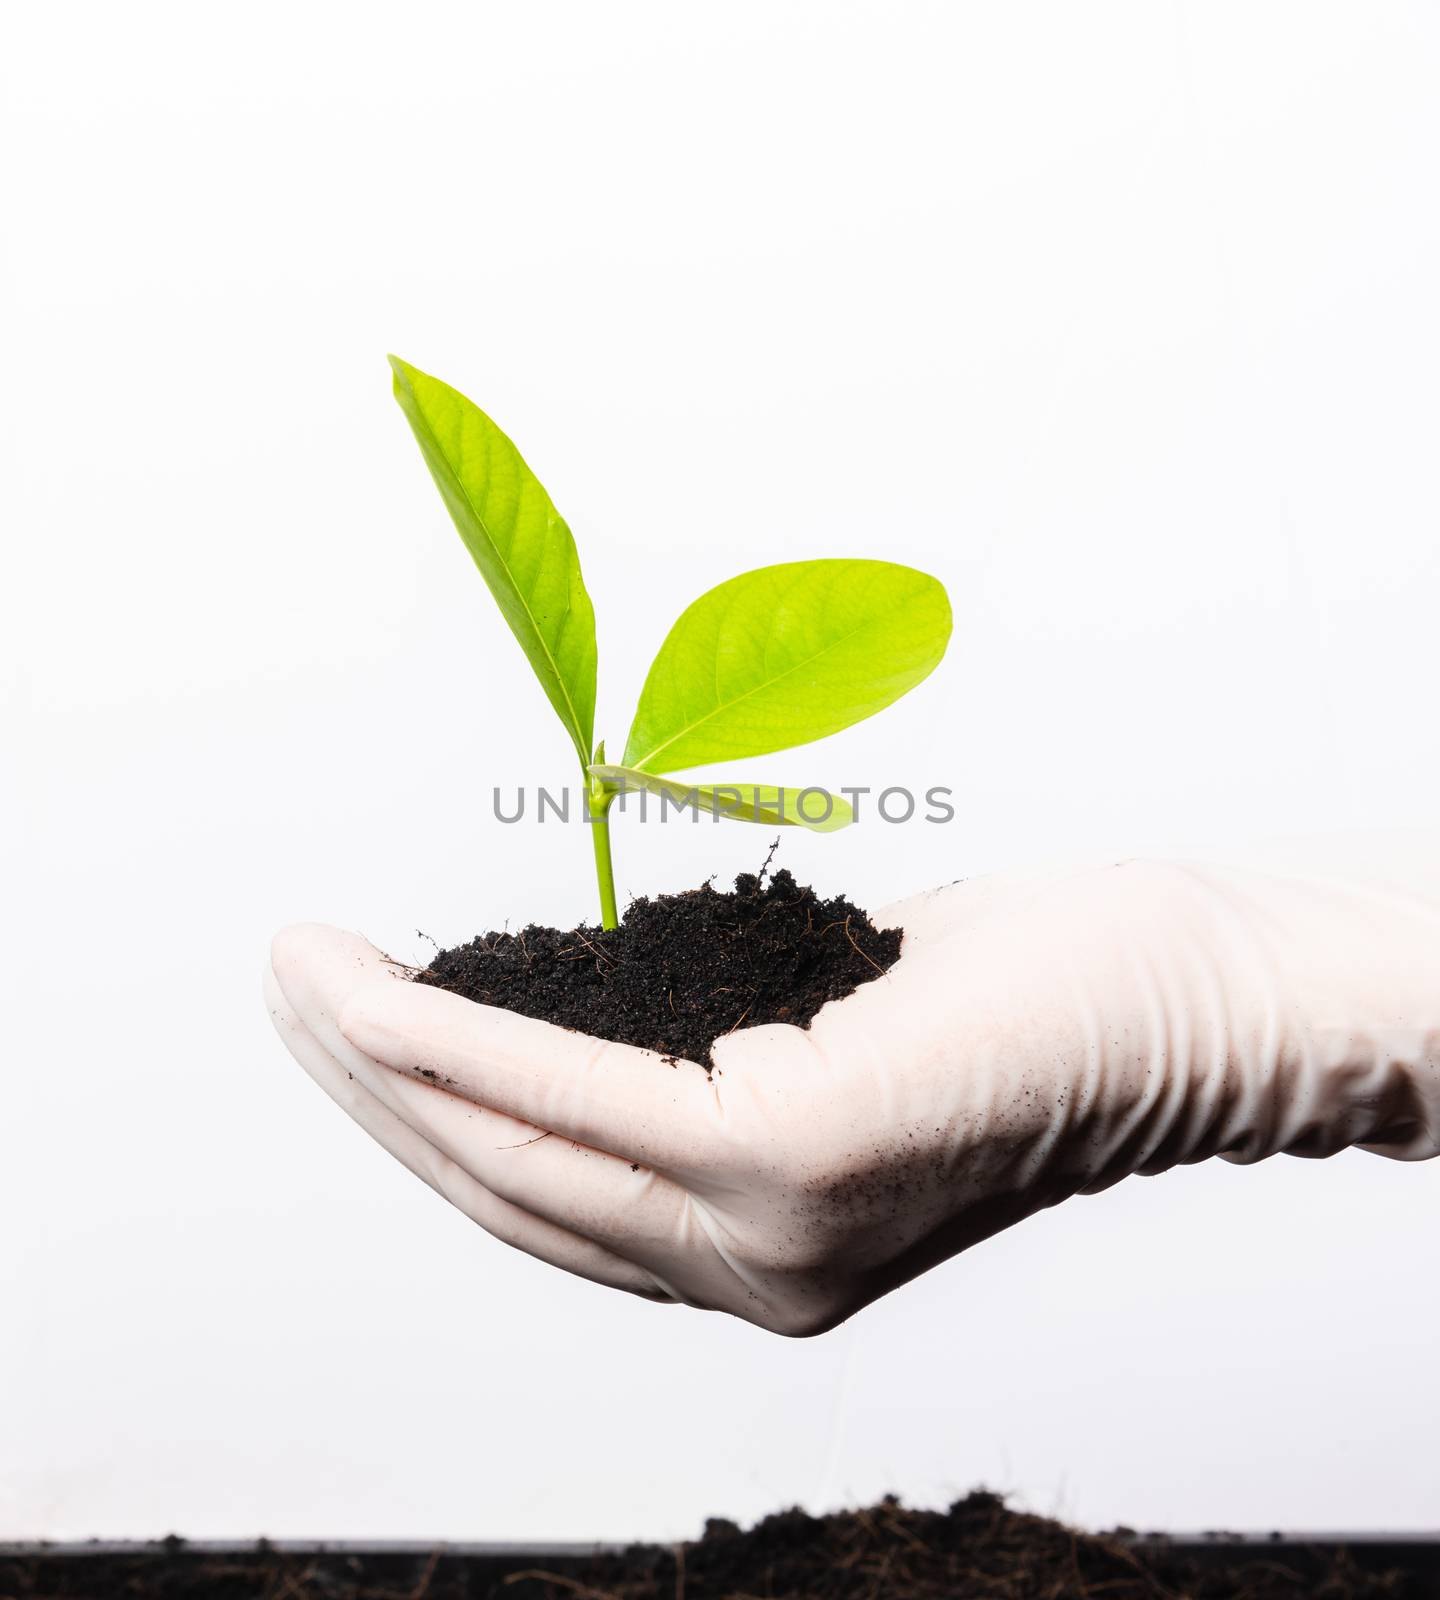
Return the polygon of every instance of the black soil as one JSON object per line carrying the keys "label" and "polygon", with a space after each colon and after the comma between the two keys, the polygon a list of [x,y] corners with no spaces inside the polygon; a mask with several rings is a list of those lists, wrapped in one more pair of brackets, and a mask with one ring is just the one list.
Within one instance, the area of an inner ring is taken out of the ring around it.
{"label": "black soil", "polygon": [[[1409,1593],[1395,1573],[1368,1574],[1339,1551],[1287,1566],[1264,1552],[1217,1566],[1172,1552],[1140,1550],[1126,1536],[1090,1537],[1049,1519],[1011,1511],[1000,1496],[979,1490],[942,1512],[914,1511],[890,1498],[871,1508],[816,1518],[797,1510],[774,1514],[744,1533],[732,1523],[711,1520],[701,1541],[669,1549],[643,1548],[592,1565],[584,1579],[592,1594],[616,1600],[737,1600],[741,1596],[780,1600],[1100,1600],[1272,1600],[1302,1596],[1391,1596]],[[559,1600],[567,1587],[559,1583],[546,1592],[546,1600]]]}
{"label": "black soil", "polygon": [[712,1521],[699,1541],[672,1546],[643,1545],[609,1555],[435,1550],[356,1551],[339,1548],[285,1551],[263,1545],[220,1553],[174,1540],[131,1553],[0,1554],[0,1596],[45,1600],[127,1595],[140,1600],[386,1600],[603,1600],[1103,1600],[1414,1600],[1436,1593],[1433,1553],[1424,1548],[1275,1544],[1174,1546],[1128,1534],[1088,1536],[1047,1519],[1010,1511],[999,1497],[978,1491],[943,1512],[913,1511],[890,1499],[868,1509],[816,1518],[796,1510],[773,1515],[745,1533],[729,1522]]}
{"label": "black soil", "polygon": [[588,1034],[708,1065],[713,1042],[736,1029],[773,1022],[806,1026],[823,1006],[882,974],[899,958],[901,931],[876,929],[865,913],[842,896],[824,901],[782,869],[767,877],[743,873],[729,893],[707,885],[685,893],[633,901],[613,931],[586,926],[567,931],[532,925],[517,933],[491,933],[437,955],[416,980]]}

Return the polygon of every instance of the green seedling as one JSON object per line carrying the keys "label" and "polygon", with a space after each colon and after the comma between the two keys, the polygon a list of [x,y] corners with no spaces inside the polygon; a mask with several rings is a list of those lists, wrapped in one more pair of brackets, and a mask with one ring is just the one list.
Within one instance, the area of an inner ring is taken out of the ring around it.
{"label": "green seedling", "polygon": [[594,744],[597,661],[594,614],[570,530],[510,440],[479,408],[450,386],[391,356],[395,393],[452,519],[572,742],[584,779],[604,927],[617,925],[609,826],[609,809],[618,794],[644,790],[731,820],[833,831],[854,820],[847,801],[822,789],[675,780],[665,775],[713,762],[763,755],[818,740],[875,714],[920,683],[942,659],[951,631],[951,611],[944,588],[934,577],[883,560],[825,559],[783,563],[745,572],[700,596],[672,626],[649,670],[620,764],[607,762],[604,743]]}

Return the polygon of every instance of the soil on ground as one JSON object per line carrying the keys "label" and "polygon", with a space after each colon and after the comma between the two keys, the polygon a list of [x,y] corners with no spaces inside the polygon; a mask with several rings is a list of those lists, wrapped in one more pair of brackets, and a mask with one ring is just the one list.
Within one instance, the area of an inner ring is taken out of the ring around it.
{"label": "soil on ground", "polygon": [[942,1512],[913,1511],[890,1499],[868,1509],[817,1518],[795,1510],[771,1516],[744,1533],[730,1522],[712,1521],[699,1541],[585,1557],[555,1553],[539,1561],[515,1553],[278,1551],[263,1545],[223,1555],[175,1541],[134,1554],[7,1556],[0,1551],[0,1596],[44,1600],[127,1595],[135,1600],[526,1600],[1111,1600],[1417,1600],[1435,1593],[1433,1573],[1388,1564],[1384,1553],[1290,1544],[1168,1548],[1124,1534],[1086,1536],[1051,1520],[1012,1511],[994,1494],[976,1492]]}
{"label": "soil on ground", "polygon": [[881,975],[899,958],[902,932],[877,929],[865,912],[843,897],[822,900],[783,868],[770,875],[763,871],[737,877],[733,891],[723,892],[708,884],[689,892],[633,901],[614,930],[585,926],[566,931],[532,925],[519,932],[490,933],[438,954],[416,980],[585,1033],[708,1066],[713,1042],[737,1029],[769,1023],[809,1024],[821,1007]]}
{"label": "soil on ground", "polygon": [[[907,1509],[891,1497],[868,1509],[816,1518],[798,1510],[772,1515],[746,1532],[725,1521],[710,1521],[701,1540],[669,1550],[643,1549],[592,1566],[583,1579],[593,1600],[741,1600],[1100,1600],[1297,1600],[1302,1595],[1336,1600],[1409,1594],[1402,1575],[1361,1571],[1344,1552],[1329,1551],[1312,1562],[1283,1563],[1261,1553],[1217,1565],[1184,1555],[1141,1552],[1124,1535],[1087,1536],[1050,1519],[1011,1511],[996,1494],[978,1490],[941,1513]],[[569,1586],[557,1583],[544,1600],[559,1600]]]}

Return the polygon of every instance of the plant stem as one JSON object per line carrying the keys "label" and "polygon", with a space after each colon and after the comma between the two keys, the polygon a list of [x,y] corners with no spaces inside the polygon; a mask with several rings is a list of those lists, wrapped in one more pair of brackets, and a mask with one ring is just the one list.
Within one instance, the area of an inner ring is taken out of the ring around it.
{"label": "plant stem", "polygon": [[587,792],[588,825],[591,826],[601,907],[602,927],[613,930],[618,924],[611,852],[608,813],[615,791],[608,792],[592,782]]}

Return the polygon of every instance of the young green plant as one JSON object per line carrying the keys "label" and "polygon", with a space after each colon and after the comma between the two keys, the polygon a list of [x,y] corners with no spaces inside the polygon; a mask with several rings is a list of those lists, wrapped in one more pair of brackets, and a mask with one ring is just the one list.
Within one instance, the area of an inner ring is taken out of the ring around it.
{"label": "young green plant", "polygon": [[833,831],[854,820],[846,800],[823,789],[674,779],[666,775],[714,762],[764,755],[824,738],[885,708],[924,679],[943,657],[952,627],[945,588],[934,578],[902,565],[875,560],[829,559],[789,562],[745,572],[700,596],[671,627],[647,675],[621,761],[613,764],[594,740],[597,664],[594,614],[571,531],[508,437],[481,410],[456,390],[393,356],[394,391],[454,523],[571,740],[583,776],[604,927],[617,924],[608,814],[617,794],[644,791],[732,820]]}

